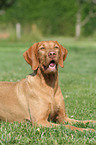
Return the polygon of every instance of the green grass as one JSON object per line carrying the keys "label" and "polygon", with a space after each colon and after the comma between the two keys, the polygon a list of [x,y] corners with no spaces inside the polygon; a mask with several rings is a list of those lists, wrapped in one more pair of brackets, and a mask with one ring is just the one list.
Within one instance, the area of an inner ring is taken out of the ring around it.
{"label": "green grass", "polygon": [[[77,41],[73,39],[57,38],[50,38],[54,40],[59,40],[59,42],[68,49],[68,55],[66,60],[64,63],[64,69],[60,68],[59,71],[59,82],[65,102],[66,107],[66,111],[69,117],[77,119],[84,120],[89,119],[96,120],[96,42],[83,40],[81,41]],[[75,132],[65,128],[65,127],[61,125],[61,126],[56,128],[52,128],[32,127],[32,126],[30,122],[18,123],[19,122],[10,123],[1,121],[0,124],[0,144],[2,145],[9,144],[7,145],[14,144],[30,144],[34,145],[39,144],[46,144],[51,145],[51,144],[55,145],[60,144],[68,144],[84,145],[82,144],[91,145],[95,145],[96,143],[96,131],[95,132],[82,132],[84,133],[77,131],[75,134]],[[31,73],[32,71],[30,67],[24,60],[22,55],[24,51],[28,49],[30,47],[31,43],[20,43],[0,42],[0,81],[16,81],[26,77],[26,75]],[[92,128],[96,129],[96,124],[90,124],[92,123],[84,125],[85,124],[77,124],[74,126]]]}

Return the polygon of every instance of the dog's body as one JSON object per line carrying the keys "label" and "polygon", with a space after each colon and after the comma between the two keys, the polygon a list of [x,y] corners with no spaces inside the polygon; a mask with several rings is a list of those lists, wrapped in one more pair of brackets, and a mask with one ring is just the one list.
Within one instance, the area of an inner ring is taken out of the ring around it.
{"label": "dog's body", "polygon": [[[63,62],[65,59],[67,54],[67,50],[56,41],[41,41],[43,42],[36,43],[25,52],[24,55],[25,60],[29,63],[34,71],[32,75],[28,75],[26,79],[22,79],[21,81],[17,82],[0,82],[0,119],[3,120],[11,122],[16,121],[20,122],[26,120],[30,120],[34,126],[35,124],[45,126],[47,127],[51,126],[57,126],[60,124],[55,124],[48,121],[50,120],[54,122],[65,124],[68,120],[69,123],[74,122],[80,122],[80,121],[68,118],[66,114],[65,109],[64,101],[60,88],[58,84],[58,63],[62,68],[63,66]],[[74,130],[78,130],[83,131],[83,130],[87,130],[89,129],[78,128],[73,126],[67,125],[65,125],[65,126]],[[96,123],[96,121],[89,120],[87,121],[81,121],[84,123],[88,122],[92,122]]]}

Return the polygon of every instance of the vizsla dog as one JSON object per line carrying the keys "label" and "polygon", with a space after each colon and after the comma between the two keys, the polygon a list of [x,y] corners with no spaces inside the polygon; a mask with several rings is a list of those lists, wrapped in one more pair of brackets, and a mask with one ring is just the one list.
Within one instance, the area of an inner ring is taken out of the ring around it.
{"label": "vizsla dog", "polygon": [[[79,131],[88,130],[94,130],[92,129],[88,129],[73,127],[75,126],[66,125],[65,124],[65,122],[70,122],[68,123],[75,122],[81,122],[78,120],[71,119],[67,117],[65,109],[64,101],[58,82],[58,68],[59,64],[62,68],[64,67],[63,62],[65,59],[67,55],[67,50],[61,45],[56,41],[40,41],[42,42],[36,43],[27,50],[23,55],[28,64],[32,67],[33,73],[32,75],[29,75],[24,79],[18,82],[0,82],[0,119],[3,120],[11,122],[16,121],[20,122],[26,120],[30,120],[32,123],[32,125],[36,125],[34,124],[45,126],[43,127],[47,127],[58,126],[60,123],[64,124],[64,126],[73,130],[81,130]],[[86,121],[80,121],[84,123],[91,122],[96,123],[96,121],[88,120]],[[53,123],[49,121],[57,122]]]}

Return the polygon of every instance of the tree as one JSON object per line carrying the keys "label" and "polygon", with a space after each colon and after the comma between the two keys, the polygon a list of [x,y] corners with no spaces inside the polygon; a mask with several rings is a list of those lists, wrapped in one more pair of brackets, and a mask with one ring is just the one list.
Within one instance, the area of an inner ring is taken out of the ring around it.
{"label": "tree", "polygon": [[[76,35],[75,33],[77,39],[78,38],[79,38],[81,34],[81,29],[84,25],[88,23],[91,18],[96,17],[96,0],[78,0],[77,5],[78,5],[78,9],[76,17]],[[87,13],[84,17],[82,16],[84,9],[87,9],[87,12],[85,13]]]}
{"label": "tree", "polygon": [[5,13],[5,9],[9,8],[10,7],[14,4],[15,0],[0,0],[0,15],[1,15]]}

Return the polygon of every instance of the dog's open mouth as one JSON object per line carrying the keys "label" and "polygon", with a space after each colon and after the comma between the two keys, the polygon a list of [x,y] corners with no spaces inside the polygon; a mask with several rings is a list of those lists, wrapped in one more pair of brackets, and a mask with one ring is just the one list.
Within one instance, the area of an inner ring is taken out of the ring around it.
{"label": "dog's open mouth", "polygon": [[51,71],[55,71],[57,67],[56,62],[53,60],[51,60],[48,66],[44,66],[45,72],[47,70]]}
{"label": "dog's open mouth", "polygon": [[56,66],[56,64],[54,60],[52,60],[49,65],[50,68],[55,68]]}

